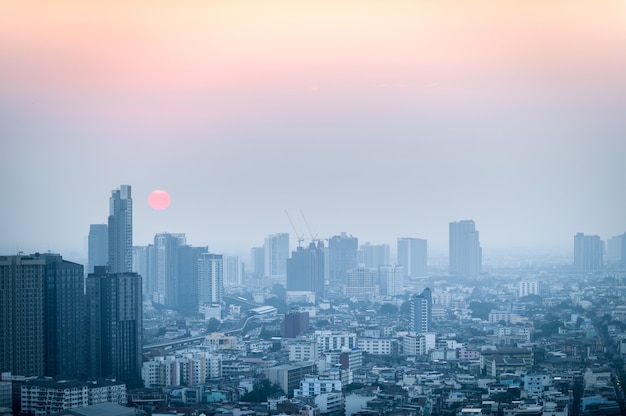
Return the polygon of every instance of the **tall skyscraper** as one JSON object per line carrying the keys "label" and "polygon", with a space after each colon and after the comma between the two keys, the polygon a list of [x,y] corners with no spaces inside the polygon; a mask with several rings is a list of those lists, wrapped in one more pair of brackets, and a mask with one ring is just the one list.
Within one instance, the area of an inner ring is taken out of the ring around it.
{"label": "tall skyscraper", "polygon": [[607,240],[606,255],[606,260],[607,264],[616,265],[626,265],[626,233],[613,237]]}
{"label": "tall skyscraper", "polygon": [[419,295],[414,296],[411,300],[411,311],[410,330],[418,334],[423,333],[432,332],[432,294],[431,289],[427,288]]}
{"label": "tall skyscraper", "polygon": [[177,307],[178,311],[187,314],[194,314],[198,312],[198,295],[199,283],[198,279],[199,267],[199,259],[201,255],[208,252],[208,247],[193,247],[189,245],[184,245],[179,247],[177,256],[178,266],[177,277],[178,275],[178,294]]}
{"label": "tall skyscraper", "polygon": [[198,302],[199,306],[206,304],[217,303],[221,302],[223,294],[223,254],[204,253],[200,255],[198,263]]}
{"label": "tall skyscraper", "polygon": [[121,185],[119,189],[113,190],[110,200],[110,213],[108,219],[108,261],[109,271],[112,273],[131,272],[133,264],[133,254],[132,250],[133,242],[133,226],[131,185]]}
{"label": "tall skyscraper", "polygon": [[264,258],[265,276],[284,277],[286,276],[286,262],[289,255],[289,233],[277,233],[279,234],[270,235],[265,239],[264,248]]}
{"label": "tall skyscraper", "polygon": [[403,266],[404,268],[405,277],[427,277],[427,240],[416,238],[397,238],[397,248],[398,264]]}
{"label": "tall skyscraper", "polygon": [[589,272],[598,271],[603,268],[603,242],[598,235],[585,235],[582,233],[577,233],[574,238],[574,270],[582,272]]}
{"label": "tall skyscraper", "polygon": [[346,272],[351,269],[357,267],[358,238],[352,236],[348,236],[344,231],[341,235],[335,236],[329,239],[328,257],[329,279],[331,285],[342,284],[345,282]]}
{"label": "tall skyscraper", "polygon": [[143,284],[142,293],[144,299],[152,299],[153,293],[156,293],[156,259],[154,245],[150,244],[146,246],[133,246],[133,267],[132,271],[142,276],[142,286]]}
{"label": "tall skyscraper", "polygon": [[265,273],[265,256],[263,247],[253,247],[251,250],[251,265],[250,270],[253,275],[257,277],[262,277]]}
{"label": "tall skyscraper", "polygon": [[242,272],[241,261],[239,256],[224,256],[224,286],[238,286],[242,285]]}
{"label": "tall skyscraper", "polygon": [[468,278],[473,278],[478,277],[482,269],[482,250],[479,239],[479,232],[476,230],[474,221],[470,220],[462,220],[464,221],[452,222],[449,225],[449,248],[450,274],[456,276]]}
{"label": "tall skyscraper", "polygon": [[0,256],[0,340],[0,371],[9,371],[17,375],[29,376],[74,377],[83,376],[85,371],[84,348],[84,266],[63,260],[59,254],[36,254],[32,255]]}
{"label": "tall skyscraper", "polygon": [[179,247],[186,245],[186,238],[184,234],[159,233],[154,236],[155,258],[156,289],[152,296],[152,300],[169,308],[177,309],[179,297],[178,260]]}
{"label": "tall skyscraper", "polygon": [[390,250],[388,244],[372,245],[368,242],[360,246],[357,253],[357,263],[367,268],[376,268],[381,265],[385,265],[390,264]]}
{"label": "tall skyscraper", "polygon": [[108,273],[106,267],[96,266],[94,272],[87,277],[87,283],[88,349],[88,375],[92,378],[116,378],[131,384],[141,379],[142,354],[142,315],[141,276],[133,272],[117,273]]}
{"label": "tall skyscraper", "polygon": [[287,261],[287,270],[286,287],[288,291],[307,291],[314,292],[318,298],[324,298],[324,256],[323,243],[320,241],[316,243],[312,241],[307,248],[297,247],[296,251],[292,252],[292,256]]}
{"label": "tall skyscraper", "polygon": [[382,265],[378,267],[378,275],[380,295],[395,296],[403,294],[403,287],[404,267],[400,265]]}
{"label": "tall skyscraper", "polygon": [[94,267],[95,265],[104,266],[108,264],[108,224],[91,224],[88,239],[88,273],[93,273]]}

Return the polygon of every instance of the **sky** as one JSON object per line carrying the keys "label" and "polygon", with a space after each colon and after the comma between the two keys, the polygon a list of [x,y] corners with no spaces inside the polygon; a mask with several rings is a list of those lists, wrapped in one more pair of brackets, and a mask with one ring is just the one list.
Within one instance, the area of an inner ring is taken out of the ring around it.
{"label": "sky", "polygon": [[[130,183],[134,198],[134,245],[150,244],[157,232],[186,233],[188,243],[231,254],[245,254],[271,233],[294,232],[285,213],[287,209],[299,234],[325,239],[344,231],[366,242],[395,245],[397,236],[427,238],[431,253],[446,253],[449,221],[474,219],[485,253],[511,249],[573,251],[574,233],[598,234],[604,239],[626,232],[626,0],[387,0],[277,1],[145,0],[109,2],[5,0],[0,5],[0,197],[0,253],[55,251],[73,258],[85,258],[89,224],[107,222],[110,190]],[[173,201],[165,211],[151,210],[146,199],[154,189],[168,190]],[[299,211],[303,212],[311,229],[310,235]]]}

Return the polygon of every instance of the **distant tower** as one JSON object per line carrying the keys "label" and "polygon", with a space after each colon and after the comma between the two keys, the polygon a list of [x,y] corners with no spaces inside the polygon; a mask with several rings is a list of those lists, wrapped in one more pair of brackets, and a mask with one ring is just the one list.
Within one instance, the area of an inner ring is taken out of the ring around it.
{"label": "distant tower", "polygon": [[352,236],[348,236],[344,231],[339,236],[335,236],[329,239],[328,255],[329,273],[329,280],[331,285],[342,284],[345,282],[346,272],[351,269],[357,267],[358,238]]}
{"label": "distant tower", "polygon": [[238,286],[242,285],[242,272],[241,261],[239,256],[224,256],[224,286]]}
{"label": "distant tower", "polygon": [[378,273],[377,269],[373,269],[360,267],[356,267],[347,271],[345,274],[344,295],[351,298],[355,298],[358,300],[366,300],[379,294],[378,279]]}
{"label": "distant tower", "polygon": [[178,311],[189,314],[197,313],[198,309],[198,297],[199,283],[198,279],[199,267],[199,260],[201,255],[208,252],[208,247],[193,247],[189,245],[178,246],[177,262],[178,290],[177,288],[178,298],[177,305]]}
{"label": "distant tower", "polygon": [[603,268],[603,242],[598,235],[585,235],[582,233],[577,233],[574,238],[574,270],[582,272],[589,272],[598,271]]}
{"label": "distant tower", "polygon": [[479,239],[479,232],[476,230],[474,221],[470,220],[449,223],[449,251],[450,273],[451,275],[469,278],[477,278],[481,272],[482,266],[482,250]]}
{"label": "distant tower", "polygon": [[388,244],[372,245],[368,242],[360,246],[357,255],[357,263],[367,268],[377,268],[381,265],[385,265],[390,264],[390,250]]}
{"label": "distant tower", "polygon": [[264,276],[265,272],[264,260],[265,256],[263,247],[253,247],[251,250],[251,273],[256,277],[260,277]]}
{"label": "distant tower", "polygon": [[180,247],[186,244],[186,239],[185,234],[160,233],[155,235],[154,239],[155,261],[156,289],[152,297],[153,301],[173,309],[177,309],[179,297],[178,296],[179,283],[178,274],[178,251]]}
{"label": "distant tower", "polygon": [[113,190],[110,200],[110,213],[108,219],[108,265],[111,273],[132,272],[133,260],[132,246],[133,240],[133,225],[131,187],[130,185],[121,185],[119,189]]}
{"label": "distant tower", "polygon": [[132,271],[142,276],[142,284],[143,286],[142,291],[144,299],[151,299],[153,294],[156,293],[157,284],[156,283],[156,273],[155,268],[156,266],[155,251],[153,243],[146,246],[133,246],[133,269]]}
{"label": "distant tower", "polygon": [[417,334],[431,332],[432,330],[432,291],[427,287],[419,296],[414,296],[411,300],[411,312],[410,329]]}
{"label": "distant tower", "polygon": [[397,238],[397,246],[398,264],[403,266],[404,268],[405,277],[427,277],[427,240],[416,238]]}
{"label": "distant tower", "polygon": [[623,263],[622,260],[623,240],[625,239],[626,234],[615,236],[607,240],[607,245],[606,250],[605,257],[607,264],[615,265],[619,265]]}
{"label": "distant tower", "polygon": [[93,273],[94,266],[103,266],[107,265],[108,259],[108,224],[91,224],[88,239],[88,268],[87,273]]}
{"label": "distant tower", "polygon": [[142,279],[138,274],[132,272],[118,273],[108,273],[105,267],[96,266],[94,273],[87,275],[87,296],[88,338],[87,346],[88,356],[88,374],[90,378],[116,378],[126,382],[136,382],[141,378],[142,355],[142,299],[141,295]]}
{"label": "distant tower", "polygon": [[289,291],[307,291],[314,292],[318,298],[324,298],[324,255],[323,244],[320,240],[317,244],[313,241],[307,248],[299,247],[293,252],[291,258],[287,259],[287,268],[286,289]]}
{"label": "distant tower", "polygon": [[223,255],[219,254],[204,253],[200,255],[198,263],[198,304],[201,306],[207,303],[221,303],[223,292]]}
{"label": "distant tower", "polygon": [[289,233],[277,233],[279,234],[270,235],[265,239],[264,250],[264,260],[265,276],[286,277],[286,262],[289,255]]}
{"label": "distant tower", "polygon": [[83,266],[63,260],[59,254],[37,254],[32,255],[0,256],[0,340],[0,371],[26,376],[82,377],[85,371],[84,350],[84,275]]}
{"label": "distant tower", "polygon": [[404,268],[400,265],[382,265],[378,267],[378,276],[380,291],[380,295],[395,296],[403,294],[403,286]]}

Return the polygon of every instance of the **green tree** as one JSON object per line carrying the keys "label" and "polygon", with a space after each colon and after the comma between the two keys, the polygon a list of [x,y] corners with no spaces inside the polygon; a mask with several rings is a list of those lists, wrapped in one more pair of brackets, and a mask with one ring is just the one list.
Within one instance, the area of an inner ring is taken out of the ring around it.
{"label": "green tree", "polygon": [[258,403],[267,401],[268,396],[270,396],[276,393],[283,392],[280,386],[267,380],[262,380],[255,383],[253,390],[243,395],[240,400],[244,402],[253,402]]}

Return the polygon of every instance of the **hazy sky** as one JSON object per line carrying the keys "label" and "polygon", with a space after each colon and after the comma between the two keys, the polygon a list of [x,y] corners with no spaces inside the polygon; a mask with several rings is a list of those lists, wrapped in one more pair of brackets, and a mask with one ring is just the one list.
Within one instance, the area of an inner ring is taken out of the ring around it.
{"label": "hazy sky", "polygon": [[[0,253],[55,251],[74,257],[82,255],[90,223],[106,222],[110,192],[121,184],[133,185],[135,245],[149,244],[156,232],[185,232],[190,243],[217,251],[246,253],[269,233],[293,232],[284,211],[289,210],[299,232],[308,234],[298,211],[303,210],[314,233],[323,238],[345,231],[373,244],[394,243],[398,235],[427,238],[433,251],[446,249],[450,220],[475,219],[485,252],[498,248],[533,247],[572,250],[574,233],[599,234],[603,239],[626,232],[626,0],[584,0],[236,1],[51,1],[4,0],[0,5],[0,182],[1,190]],[[147,195],[160,187],[172,195],[172,206],[161,212],[149,209]]]}

